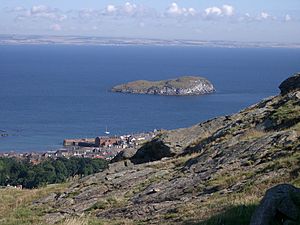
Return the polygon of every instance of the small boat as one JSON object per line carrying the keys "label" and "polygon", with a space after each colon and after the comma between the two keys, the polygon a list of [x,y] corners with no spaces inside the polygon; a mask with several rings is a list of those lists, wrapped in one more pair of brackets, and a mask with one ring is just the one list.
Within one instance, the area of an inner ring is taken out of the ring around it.
{"label": "small boat", "polygon": [[107,125],[106,127],[106,131],[104,133],[108,135],[109,134],[111,133],[107,130]]}

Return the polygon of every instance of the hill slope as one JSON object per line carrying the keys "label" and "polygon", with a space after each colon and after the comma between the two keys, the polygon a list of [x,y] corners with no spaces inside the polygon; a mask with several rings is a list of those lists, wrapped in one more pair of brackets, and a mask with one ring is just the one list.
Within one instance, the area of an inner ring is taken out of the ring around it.
{"label": "hill slope", "polygon": [[123,224],[221,224],[249,224],[250,218],[256,205],[267,189],[277,184],[284,182],[300,186],[300,88],[300,73],[282,83],[280,95],[266,99],[235,114],[210,120],[188,128],[169,131],[164,131],[140,149],[130,154],[119,155],[110,166],[108,170],[72,183],[63,193],[53,193],[47,197],[36,201],[31,207],[43,208],[44,220],[52,224],[70,217],[83,215],[105,224],[113,223],[118,219]]}

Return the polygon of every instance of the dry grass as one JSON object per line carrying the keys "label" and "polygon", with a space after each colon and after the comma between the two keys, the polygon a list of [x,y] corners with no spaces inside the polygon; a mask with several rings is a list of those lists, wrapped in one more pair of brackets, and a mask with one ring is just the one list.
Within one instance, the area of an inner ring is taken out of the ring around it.
{"label": "dry grass", "polygon": [[156,169],[181,169],[181,167],[183,167],[188,160],[198,157],[200,154],[201,153],[194,152],[193,153],[180,156],[176,157],[168,158],[164,160],[156,161],[150,163],[145,166]]}
{"label": "dry grass", "polygon": [[67,219],[64,221],[58,224],[59,225],[132,225],[137,224],[132,221],[127,219],[113,219],[109,220],[96,218],[96,217],[90,214],[91,215],[88,215],[80,217],[75,217]]}
{"label": "dry grass", "polygon": [[66,188],[68,184],[57,184],[55,185],[49,185],[45,187],[37,189],[27,190],[28,189],[21,190],[10,188],[0,189],[0,197],[1,201],[0,208],[0,224],[3,225],[20,225],[20,224],[24,225],[29,224],[44,224],[41,217],[42,209],[34,208],[30,206],[33,201],[48,195],[50,193],[56,192],[60,192]]}
{"label": "dry grass", "polygon": [[[277,160],[273,163],[278,167],[278,169],[271,168],[271,171],[275,171],[279,172],[269,176],[265,176],[267,172],[262,172],[262,168],[255,168],[258,170],[232,174],[221,174],[209,181],[209,185],[218,185],[226,187],[242,179],[249,179],[243,188],[237,192],[226,194],[221,194],[218,192],[212,194],[203,199],[180,206],[179,213],[177,213],[177,219],[181,220],[188,224],[215,225],[227,225],[236,224],[232,222],[238,222],[239,225],[244,225],[249,224],[250,217],[254,210],[256,205],[258,205],[260,200],[264,195],[266,190],[278,184],[285,183],[290,183],[300,188],[300,180],[299,176],[300,172],[292,177],[290,176],[290,172],[295,169],[299,168],[299,162],[300,158],[298,153],[294,154],[294,155]],[[283,176],[280,168],[284,169],[288,168]],[[264,165],[266,168],[274,165],[272,163]],[[234,215],[239,215],[238,220]],[[176,215],[169,215],[172,216],[176,219]]]}
{"label": "dry grass", "polygon": [[298,123],[289,129],[293,130],[297,132],[297,135],[300,135],[300,122]]}
{"label": "dry grass", "polygon": [[[197,203],[193,202],[194,203],[187,203],[179,209],[180,220],[187,224],[206,224],[205,221],[210,221],[212,218],[225,213],[230,209],[235,209],[236,213],[242,214],[250,208],[253,210],[253,206],[257,205],[259,203],[260,197],[255,195],[246,195],[239,193],[235,194],[231,194],[226,196],[217,194],[211,196],[207,199]],[[219,225],[220,223],[211,223],[216,225]],[[238,225],[243,225],[242,223]],[[208,223],[207,224],[212,224]]]}
{"label": "dry grass", "polygon": [[251,186],[248,190],[243,191],[239,193],[233,193],[226,195],[220,195],[218,192],[198,202],[185,203],[187,204],[181,206],[177,215],[177,218],[187,224],[210,225],[233,225],[231,224],[247,225],[249,224],[250,218],[256,207],[259,203],[266,190],[275,185],[282,182],[286,182],[288,179],[283,179],[279,179],[269,180],[260,184],[255,185]]}
{"label": "dry grass", "polygon": [[68,218],[70,219],[65,219],[67,220],[63,222],[63,225],[88,225],[89,223],[88,219],[84,218]]}
{"label": "dry grass", "polygon": [[262,130],[258,130],[253,128],[251,129],[249,129],[243,134],[242,139],[243,140],[247,141],[259,138],[264,136],[268,133]]}

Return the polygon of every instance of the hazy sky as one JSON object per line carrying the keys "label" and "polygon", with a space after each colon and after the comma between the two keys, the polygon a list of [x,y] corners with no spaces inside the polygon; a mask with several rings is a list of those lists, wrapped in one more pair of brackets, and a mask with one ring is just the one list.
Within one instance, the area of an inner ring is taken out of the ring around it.
{"label": "hazy sky", "polygon": [[116,37],[130,37],[176,39],[219,40],[260,41],[300,42],[300,0],[184,0],[173,1],[163,0],[155,0],[151,1],[141,0],[132,1],[110,0],[0,0],[0,34],[41,34]]}

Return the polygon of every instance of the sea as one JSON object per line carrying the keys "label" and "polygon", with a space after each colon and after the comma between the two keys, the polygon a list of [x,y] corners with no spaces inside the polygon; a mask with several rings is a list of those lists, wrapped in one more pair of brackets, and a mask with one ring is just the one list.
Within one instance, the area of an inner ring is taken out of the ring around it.
{"label": "sea", "polygon": [[[15,151],[41,151],[54,150],[62,147],[63,140],[69,138],[90,138],[103,135],[106,129],[113,135],[118,135],[152,131],[156,129],[173,129],[191,126],[195,124],[218,116],[232,114],[269,96],[277,95],[279,91],[278,86],[282,81],[300,70],[300,49],[252,48],[217,48],[166,46],[79,46],[57,45],[1,45],[0,51],[0,132],[9,134],[0,138],[0,152]],[[110,92],[110,88],[118,84],[141,79],[148,80],[158,80],[174,78],[185,75],[203,76],[212,82],[217,93],[200,96],[163,96],[126,94]]]}

